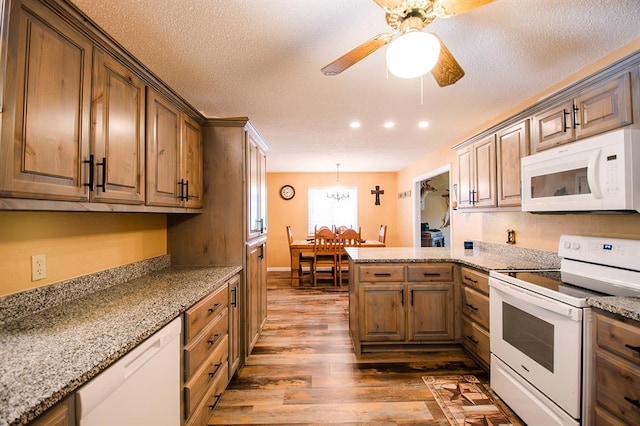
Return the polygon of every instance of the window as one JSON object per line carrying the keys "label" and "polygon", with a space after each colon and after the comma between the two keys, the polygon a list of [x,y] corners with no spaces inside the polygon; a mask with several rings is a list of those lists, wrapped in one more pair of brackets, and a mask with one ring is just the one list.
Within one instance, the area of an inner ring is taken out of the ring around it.
{"label": "window", "polygon": [[326,226],[330,227],[334,225],[339,226],[345,225],[357,229],[358,225],[357,198],[357,187],[342,187],[342,190],[348,192],[349,196],[338,201],[327,198],[327,193],[335,191],[335,187],[310,187],[308,190],[308,234],[313,235],[315,227]]}

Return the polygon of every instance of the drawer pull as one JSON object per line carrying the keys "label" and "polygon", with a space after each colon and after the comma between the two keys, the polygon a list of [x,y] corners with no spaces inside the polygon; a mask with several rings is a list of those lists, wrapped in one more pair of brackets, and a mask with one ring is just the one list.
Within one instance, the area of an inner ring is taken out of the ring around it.
{"label": "drawer pull", "polygon": [[391,273],[374,273],[374,276],[377,277],[391,277]]}
{"label": "drawer pull", "polygon": [[473,283],[476,284],[478,283],[478,281],[473,279],[472,278],[465,275],[466,276],[463,276],[464,279]]}
{"label": "drawer pull", "polygon": [[215,402],[207,407],[212,411],[215,409],[221,398],[222,393],[215,395]]}
{"label": "drawer pull", "polygon": [[219,363],[214,365],[215,368],[214,371],[208,373],[208,374],[210,377],[214,377],[218,371],[220,367],[223,364]]}
{"label": "drawer pull", "polygon": [[636,352],[639,352],[640,354],[640,346],[634,346],[627,344],[625,344],[625,348],[626,347]]}
{"label": "drawer pull", "polygon": [[467,303],[465,305],[470,309],[474,311],[478,311],[478,308],[471,304]]}
{"label": "drawer pull", "polygon": [[210,313],[212,313],[218,309],[221,305],[220,303],[217,303],[212,306],[214,307],[209,308],[208,311]]}
{"label": "drawer pull", "polygon": [[439,276],[442,274],[438,273],[430,273],[427,272],[423,273],[424,278],[425,277],[430,277]]}
{"label": "drawer pull", "polygon": [[624,399],[633,405],[639,408],[640,408],[640,400],[636,399],[635,400],[630,398],[626,396],[625,395]]}
{"label": "drawer pull", "polygon": [[476,345],[480,342],[471,335],[466,335],[464,336],[474,344]]}
{"label": "drawer pull", "polygon": [[215,344],[220,337],[222,335],[218,334],[215,334],[213,339],[207,341],[209,345],[211,345]]}

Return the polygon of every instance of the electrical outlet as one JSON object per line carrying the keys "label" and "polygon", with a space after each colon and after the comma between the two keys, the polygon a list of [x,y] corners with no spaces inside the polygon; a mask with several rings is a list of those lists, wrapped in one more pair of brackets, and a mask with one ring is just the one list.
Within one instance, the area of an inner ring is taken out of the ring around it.
{"label": "electrical outlet", "polygon": [[32,275],[32,281],[40,280],[46,278],[46,255],[34,255],[31,257]]}

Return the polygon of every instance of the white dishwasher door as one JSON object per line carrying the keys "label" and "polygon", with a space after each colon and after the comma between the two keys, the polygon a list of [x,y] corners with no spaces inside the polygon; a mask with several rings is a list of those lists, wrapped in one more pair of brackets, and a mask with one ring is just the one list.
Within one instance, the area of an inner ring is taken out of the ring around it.
{"label": "white dishwasher door", "polygon": [[180,337],[182,322],[179,316],[77,391],[76,398],[78,421],[80,426],[130,426],[162,425],[173,426],[180,425]]}

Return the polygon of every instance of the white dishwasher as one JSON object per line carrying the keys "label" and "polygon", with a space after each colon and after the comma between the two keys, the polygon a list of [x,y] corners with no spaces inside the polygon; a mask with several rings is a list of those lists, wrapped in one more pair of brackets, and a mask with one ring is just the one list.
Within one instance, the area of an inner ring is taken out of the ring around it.
{"label": "white dishwasher", "polygon": [[76,408],[79,426],[129,426],[163,425],[172,426],[180,425],[180,337],[182,322],[180,316],[147,339],[137,347],[82,387],[76,393]]}

